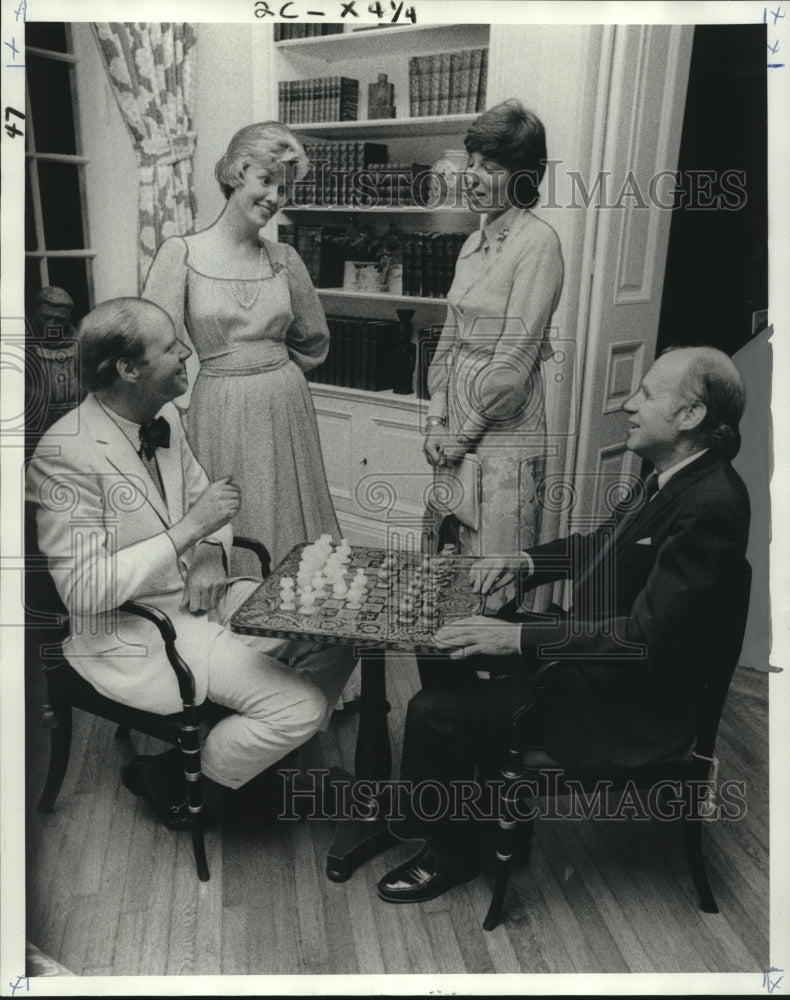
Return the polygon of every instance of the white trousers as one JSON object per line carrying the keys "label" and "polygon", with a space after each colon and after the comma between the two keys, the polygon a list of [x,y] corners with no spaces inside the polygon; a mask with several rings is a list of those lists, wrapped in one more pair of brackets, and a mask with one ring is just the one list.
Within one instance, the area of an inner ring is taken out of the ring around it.
{"label": "white trousers", "polygon": [[[350,647],[334,646],[318,649],[313,643],[239,636],[228,633],[216,637],[212,644],[209,666],[208,695],[210,700],[234,710],[209,732],[202,754],[202,770],[206,776],[224,786],[238,788],[314,735],[327,720],[355,664]],[[267,653],[260,647],[269,643]]]}
{"label": "white trousers", "polygon": [[226,787],[237,788],[305,742],[325,725],[355,665],[351,646],[332,645],[321,648],[310,642],[241,635],[224,629],[211,639],[208,669],[208,697],[216,703],[232,709],[234,713],[222,719],[209,733],[202,752],[202,770],[207,777]]}

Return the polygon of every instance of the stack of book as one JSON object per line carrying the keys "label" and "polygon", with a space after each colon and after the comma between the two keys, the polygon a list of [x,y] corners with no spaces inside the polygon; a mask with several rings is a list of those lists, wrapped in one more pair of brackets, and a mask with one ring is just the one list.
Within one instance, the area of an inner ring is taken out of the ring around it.
{"label": "stack of book", "polygon": [[487,48],[411,57],[409,63],[409,75],[410,117],[472,113],[484,110],[486,99],[487,68],[488,52]]}
{"label": "stack of book", "polygon": [[342,33],[344,25],[340,24],[325,24],[311,23],[291,24],[275,23],[274,28],[274,42],[303,38],[315,37]]}
{"label": "stack of book", "polygon": [[342,227],[328,226],[292,225],[288,224],[278,226],[278,241],[294,247],[304,263],[315,288],[341,287],[343,283],[344,259],[342,248],[336,244],[336,238],[346,232]]}
{"label": "stack of book", "polygon": [[304,180],[294,185],[292,203],[298,205],[352,206],[356,204],[356,194],[359,190],[359,183],[354,184],[361,172],[371,165],[387,161],[387,145],[377,143],[346,141],[337,142],[321,141],[308,141],[303,144],[311,163],[311,169]]}
{"label": "stack of book", "polygon": [[357,121],[359,101],[359,81],[345,77],[335,76],[300,80],[282,81],[278,82],[278,112],[280,121],[287,124],[292,124],[337,121]]}
{"label": "stack of book", "polygon": [[402,254],[403,273],[402,286],[402,294],[430,298],[445,298],[453,280],[456,261],[461,248],[467,237],[466,233],[435,233],[414,232],[406,234]]}
{"label": "stack of book", "polygon": [[365,207],[395,206],[399,207],[422,206],[426,202],[429,165],[410,162],[402,163],[386,162],[375,164],[357,187],[357,203]]}
{"label": "stack of book", "polygon": [[348,387],[373,391],[392,389],[395,352],[399,323],[395,321],[336,315],[327,315],[327,321],[330,333],[330,346],[327,358],[323,364],[309,373],[309,379],[314,383]]}

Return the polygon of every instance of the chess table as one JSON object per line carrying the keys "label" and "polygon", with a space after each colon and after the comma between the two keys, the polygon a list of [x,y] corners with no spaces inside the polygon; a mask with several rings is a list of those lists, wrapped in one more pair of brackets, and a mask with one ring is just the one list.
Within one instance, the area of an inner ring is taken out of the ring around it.
{"label": "chess table", "polygon": [[[453,620],[481,612],[481,597],[472,591],[468,573],[475,557],[431,555],[430,560],[441,572],[441,584],[431,586],[429,574],[423,573],[424,590],[435,610],[429,625],[417,612],[413,622],[403,622],[402,601],[422,564],[421,553],[394,553],[396,565],[388,580],[381,580],[378,572],[388,550],[352,545],[346,579],[351,581],[360,567],[366,572],[369,589],[359,609],[347,608],[348,598],[321,597],[308,615],[300,610],[282,610],[281,582],[284,577],[296,578],[305,544],[296,546],[235,613],[230,628],[237,633],[352,645],[360,660],[362,678],[359,725],[355,753],[355,778],[383,782],[391,776],[392,761],[386,715],[385,652],[389,650],[409,651],[421,656],[446,655],[432,637],[441,626]],[[357,866],[392,842],[382,821],[346,821],[340,823],[327,860],[327,876],[334,881],[345,881]]]}
{"label": "chess table", "polygon": [[453,556],[431,556],[432,565],[439,567],[446,581],[433,587],[423,572],[424,590],[437,613],[430,622],[422,620],[418,609],[413,622],[403,622],[400,605],[423,562],[420,554],[396,553],[396,567],[390,581],[381,580],[378,571],[387,552],[381,549],[357,546],[351,548],[351,561],[347,569],[347,579],[351,580],[359,569],[365,570],[369,588],[359,609],[348,608],[348,598],[334,598],[330,593],[317,601],[312,613],[306,614],[298,608],[290,612],[281,608],[280,585],[283,578],[296,578],[305,543],[294,547],[277,568],[250,597],[232,619],[232,629],[237,633],[274,636],[406,651],[424,654],[436,653],[440,648],[432,637],[445,622],[479,613],[481,604],[480,597],[472,592],[468,572],[474,557]]}

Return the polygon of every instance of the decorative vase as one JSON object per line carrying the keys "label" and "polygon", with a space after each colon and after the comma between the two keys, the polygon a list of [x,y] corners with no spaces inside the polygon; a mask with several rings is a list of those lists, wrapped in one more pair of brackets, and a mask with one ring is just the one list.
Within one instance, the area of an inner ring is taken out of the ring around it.
{"label": "decorative vase", "polygon": [[368,85],[368,119],[395,118],[394,96],[394,85],[388,82],[387,75],[379,72],[377,82]]}
{"label": "decorative vase", "polygon": [[381,293],[385,290],[388,274],[386,269],[379,270],[376,262],[370,261],[346,261],[344,276],[344,288],[352,291]]}
{"label": "decorative vase", "polygon": [[468,154],[465,149],[446,149],[431,168],[431,175],[428,191],[431,207],[465,207],[464,176],[468,161]]}
{"label": "decorative vase", "polygon": [[413,382],[416,348],[412,341],[412,319],[415,314],[415,309],[396,309],[399,321],[399,330],[393,353],[393,391],[397,394],[410,394],[414,391]]}

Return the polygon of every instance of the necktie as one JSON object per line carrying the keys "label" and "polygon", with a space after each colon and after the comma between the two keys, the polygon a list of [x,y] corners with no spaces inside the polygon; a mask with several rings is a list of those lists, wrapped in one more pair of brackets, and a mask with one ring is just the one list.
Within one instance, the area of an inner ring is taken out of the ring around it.
{"label": "necktie", "polygon": [[141,445],[140,454],[149,461],[153,459],[157,448],[169,448],[170,440],[170,427],[166,419],[160,416],[141,425],[139,433]]}
{"label": "necktie", "polygon": [[615,537],[621,532],[626,523],[630,523],[647,505],[658,490],[658,473],[652,472],[642,484],[642,494],[632,502],[615,528]]}
{"label": "necktie", "polygon": [[579,589],[587,581],[598,568],[605,557],[612,549],[625,528],[632,522],[637,515],[643,511],[658,490],[658,473],[652,472],[642,484],[641,495],[634,499],[616,525],[613,531],[604,541],[595,557],[591,559],[576,585]]}

